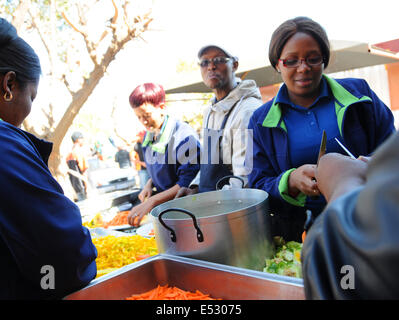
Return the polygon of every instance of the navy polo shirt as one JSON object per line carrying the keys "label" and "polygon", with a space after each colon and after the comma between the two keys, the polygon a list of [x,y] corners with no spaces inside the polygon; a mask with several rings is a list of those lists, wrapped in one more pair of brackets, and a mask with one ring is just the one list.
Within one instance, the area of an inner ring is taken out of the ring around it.
{"label": "navy polo shirt", "polygon": [[288,136],[288,152],[292,167],[297,168],[305,164],[316,164],[323,130],[326,130],[327,139],[326,152],[336,152],[343,153],[339,146],[335,140],[336,136],[341,140],[336,116],[334,99],[325,79],[322,77],[320,94],[311,106],[307,108],[292,103],[289,98],[287,88],[285,84],[281,88],[275,100],[283,106],[283,119],[286,125]]}
{"label": "navy polo shirt", "polygon": [[159,192],[165,191],[177,184],[181,187],[188,187],[199,171],[200,165],[200,155],[201,151],[198,136],[194,130],[188,124],[171,118],[167,116],[161,129],[158,138],[154,139],[151,133],[147,132],[142,146],[147,170],[152,180],[153,184]]}

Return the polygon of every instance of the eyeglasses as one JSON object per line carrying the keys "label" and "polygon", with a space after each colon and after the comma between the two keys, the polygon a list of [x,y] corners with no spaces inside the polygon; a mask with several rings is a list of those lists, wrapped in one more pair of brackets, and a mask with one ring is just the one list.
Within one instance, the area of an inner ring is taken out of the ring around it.
{"label": "eyeglasses", "polygon": [[216,57],[212,59],[204,59],[200,61],[198,63],[200,67],[204,68],[208,67],[211,62],[216,66],[220,65],[221,64],[225,64],[231,60],[233,59],[226,57]]}
{"label": "eyeglasses", "polygon": [[292,58],[294,59],[279,59],[283,64],[284,67],[291,68],[295,68],[299,67],[302,63],[303,61],[309,66],[316,66],[320,65],[324,62],[324,58],[321,56],[318,56],[314,57],[308,57],[304,59],[298,59]]}

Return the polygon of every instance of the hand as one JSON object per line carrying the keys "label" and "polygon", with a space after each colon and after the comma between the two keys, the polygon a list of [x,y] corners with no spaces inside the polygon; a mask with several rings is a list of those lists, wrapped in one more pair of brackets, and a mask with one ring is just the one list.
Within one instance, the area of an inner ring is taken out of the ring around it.
{"label": "hand", "polygon": [[140,192],[138,196],[139,200],[143,203],[144,202],[149,198],[152,196],[152,192],[153,192],[151,187],[149,187],[146,185],[141,192]]}
{"label": "hand", "polygon": [[194,194],[198,193],[198,187],[193,188],[181,187],[177,193],[175,197],[176,198],[180,198],[185,196]]}
{"label": "hand", "polygon": [[145,215],[149,213],[153,208],[154,206],[151,200],[151,199],[148,200],[132,208],[129,213],[127,218],[129,224],[135,227],[139,226],[141,221]]}
{"label": "hand", "polygon": [[317,196],[321,194],[317,186],[315,177],[315,173],[316,165],[307,164],[301,166],[292,172],[291,172],[288,183],[289,185],[289,194],[294,197],[295,197],[301,192],[309,196]]}
{"label": "hand", "polygon": [[364,156],[360,156],[356,159],[359,160],[360,160],[366,163],[368,163],[371,159],[371,157]]}
{"label": "hand", "polygon": [[317,186],[328,202],[330,202],[345,193],[352,190],[358,186],[363,185],[366,179],[366,170],[368,165],[364,160],[356,159],[356,160],[346,156],[336,153],[328,153],[321,158],[316,172]]}

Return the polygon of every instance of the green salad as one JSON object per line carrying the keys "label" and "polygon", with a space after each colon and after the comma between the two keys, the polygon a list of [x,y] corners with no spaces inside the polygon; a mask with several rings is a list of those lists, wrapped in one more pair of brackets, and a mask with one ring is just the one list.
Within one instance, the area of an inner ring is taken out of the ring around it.
{"label": "green salad", "polygon": [[275,256],[271,259],[266,259],[266,266],[262,271],[287,276],[302,278],[301,259],[300,261],[302,247],[302,243],[300,243],[293,241],[285,242],[282,237],[274,237],[274,243],[276,247],[276,252]]}

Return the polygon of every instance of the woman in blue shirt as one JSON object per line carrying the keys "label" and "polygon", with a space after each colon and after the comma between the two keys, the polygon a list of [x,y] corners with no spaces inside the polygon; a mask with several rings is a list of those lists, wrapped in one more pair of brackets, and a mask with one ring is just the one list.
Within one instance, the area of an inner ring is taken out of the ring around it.
{"label": "woman in blue shirt", "polygon": [[[142,146],[146,165],[150,178],[145,186],[139,195],[140,204],[132,208],[128,218],[129,225],[138,226],[142,218],[147,214],[156,206],[174,198],[181,187],[188,187],[191,182],[197,174],[199,170],[200,156],[200,143],[197,134],[194,129],[184,122],[174,119],[166,114],[165,109],[165,93],[163,88],[159,85],[151,83],[145,83],[134,89],[129,98],[130,104],[139,120],[143,124],[147,131]],[[157,192],[153,195],[153,187],[155,187]]]}
{"label": "woman in blue shirt", "polygon": [[82,226],[81,214],[77,205],[65,196],[61,187],[51,174],[47,164],[52,148],[52,143],[42,140],[19,128],[31,110],[32,103],[36,96],[41,72],[40,61],[33,49],[18,35],[14,27],[5,20],[0,17],[0,178],[0,299],[47,299],[60,298],[88,284],[96,275],[96,249],[92,242],[88,229]]}
{"label": "woman in blue shirt", "polygon": [[313,216],[319,215],[326,203],[318,189],[315,174],[316,163],[323,130],[327,133],[327,152],[344,153],[334,139],[338,137],[356,156],[369,155],[395,130],[392,112],[386,106],[375,94],[363,79],[332,79],[323,74],[324,69],[328,66],[330,55],[329,41],[323,28],[317,23],[307,17],[298,17],[285,22],[274,31],[269,48],[269,59],[273,67],[280,73],[284,83],[275,97],[255,111],[248,126],[253,131],[253,153],[246,155],[253,158],[253,167],[249,177],[249,187],[266,190],[269,194],[273,235],[283,236],[288,240],[300,241],[306,216],[306,209],[312,210]]}

